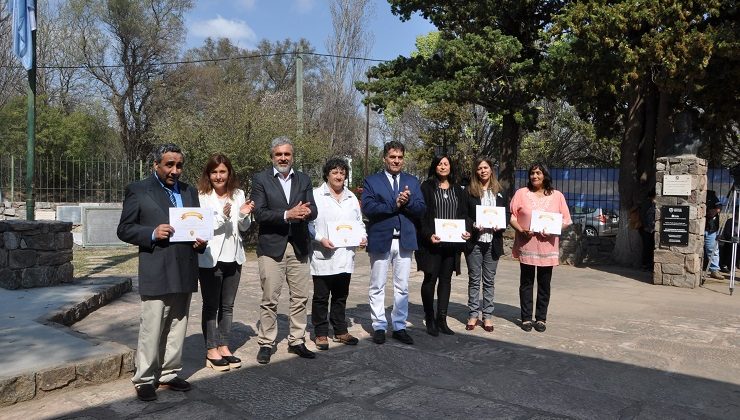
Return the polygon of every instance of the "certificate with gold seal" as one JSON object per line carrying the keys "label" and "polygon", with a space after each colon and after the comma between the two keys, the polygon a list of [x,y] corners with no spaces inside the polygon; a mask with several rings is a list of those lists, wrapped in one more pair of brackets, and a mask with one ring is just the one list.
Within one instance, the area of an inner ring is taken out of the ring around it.
{"label": "certificate with gold seal", "polygon": [[207,208],[193,207],[169,207],[169,223],[175,230],[174,234],[169,238],[170,242],[189,242],[193,241],[197,238],[208,241],[213,238],[213,210]]}
{"label": "certificate with gold seal", "polygon": [[543,232],[547,234],[559,235],[561,234],[563,219],[562,214],[553,212],[535,211],[532,212],[532,216],[530,224],[530,231],[539,233]]}
{"label": "certificate with gold seal", "polygon": [[506,218],[505,220],[506,209],[503,207],[490,206],[476,205],[476,221],[477,225],[483,228],[506,229]]}
{"label": "certificate with gold seal", "polygon": [[440,219],[434,218],[435,226],[435,234],[440,238],[442,242],[465,242],[462,236],[465,232],[465,219]]}
{"label": "certificate with gold seal", "polygon": [[328,232],[328,237],[329,239],[335,247],[354,247],[359,246],[362,239],[363,239],[362,230],[357,224],[356,222],[348,221],[332,221],[327,222]]}

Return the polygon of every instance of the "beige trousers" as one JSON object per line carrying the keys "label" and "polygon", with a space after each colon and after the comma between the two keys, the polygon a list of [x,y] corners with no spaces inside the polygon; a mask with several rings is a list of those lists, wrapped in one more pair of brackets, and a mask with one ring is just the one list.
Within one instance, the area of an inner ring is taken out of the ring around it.
{"label": "beige trousers", "polygon": [[135,363],[136,371],[132,380],[135,385],[142,384],[155,384],[159,382],[167,382],[175,378],[182,367],[182,351],[186,334],[189,309],[191,298],[191,293],[175,293],[157,296],[142,296],[140,325]]}
{"label": "beige trousers", "polygon": [[307,303],[311,277],[307,257],[300,261],[296,256],[292,245],[288,243],[282,259],[277,260],[268,256],[258,256],[258,264],[262,293],[260,309],[260,320],[258,328],[258,344],[262,347],[274,345],[277,337],[277,307],[283,283],[287,280],[290,296],[289,302],[290,332],[288,339],[288,345],[297,345],[305,342],[305,334],[307,323]]}

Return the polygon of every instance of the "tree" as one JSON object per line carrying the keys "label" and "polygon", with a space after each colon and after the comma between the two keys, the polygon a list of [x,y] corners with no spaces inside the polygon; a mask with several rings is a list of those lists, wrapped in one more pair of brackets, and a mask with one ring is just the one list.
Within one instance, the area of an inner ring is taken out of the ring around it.
{"label": "tree", "polygon": [[[542,94],[538,74],[543,55],[540,32],[546,29],[562,5],[563,1],[521,1],[499,0],[447,2],[429,0],[389,0],[393,13],[406,20],[416,11],[437,26],[441,34],[436,53],[431,56],[401,57],[374,67],[369,71],[370,83],[357,83],[358,88],[371,92],[368,102],[381,108],[392,102],[422,99],[428,102],[449,102],[480,105],[489,113],[501,116],[500,162],[501,166],[500,178],[505,188],[512,190],[521,132],[534,124],[536,112],[532,102]],[[481,150],[485,154],[491,150]]]}
{"label": "tree", "polygon": [[26,73],[19,61],[12,51],[13,39],[11,35],[11,18],[8,7],[8,0],[0,0],[0,103],[0,107],[4,106],[14,97],[25,93],[25,79]]}
{"label": "tree", "polygon": [[68,5],[79,54],[89,75],[96,81],[101,94],[108,100],[115,116],[126,157],[132,160],[145,157],[151,148],[152,140],[150,131],[152,121],[151,108],[154,90],[161,81],[166,71],[164,63],[175,59],[185,34],[184,14],[192,5],[191,0],[144,0],[135,2],[124,0],[70,0]]}
{"label": "tree", "polygon": [[[594,1],[572,2],[557,19],[551,31],[552,38],[548,55],[551,68],[561,69],[559,80],[570,103],[576,104],[582,112],[594,115],[601,132],[617,133],[622,130],[619,185],[621,220],[627,220],[630,210],[638,206],[645,198],[649,189],[655,185],[655,157],[664,155],[672,142],[674,118],[683,111],[695,110],[707,119],[714,119],[714,127],[721,127],[737,117],[740,55],[737,26],[737,8],[733,0],[708,0],[699,2],[684,0],[627,0],[612,2]],[[622,223],[614,256],[619,262],[628,264],[639,260],[639,236]]]}

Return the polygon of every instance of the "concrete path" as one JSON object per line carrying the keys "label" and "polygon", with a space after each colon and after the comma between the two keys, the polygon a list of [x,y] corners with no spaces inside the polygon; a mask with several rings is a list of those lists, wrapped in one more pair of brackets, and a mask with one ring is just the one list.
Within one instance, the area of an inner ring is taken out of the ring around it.
{"label": "concrete path", "polygon": [[[690,290],[647,284],[650,274],[611,266],[598,269],[563,267],[555,268],[547,332],[523,332],[518,325],[518,262],[502,259],[496,279],[496,331],[465,331],[467,291],[467,274],[454,278],[449,323],[457,335],[432,337],[425,333],[419,292],[421,273],[412,274],[409,331],[417,343],[411,347],[389,339],[383,346],[372,343],[367,299],[368,271],[367,255],[360,253],[347,307],[352,333],[362,339],[358,347],[335,344],[309,361],[287,353],[287,286],[280,303],[278,348],[269,365],[256,364],[256,324],[260,292],[254,255],[247,259],[235,308],[235,322],[232,347],[245,364],[242,368],[221,374],[206,368],[200,324],[201,297],[194,294],[182,375],[193,383],[194,389],[186,394],[160,389],[157,402],[138,402],[129,379],[48,394],[43,398],[0,408],[0,419],[55,418],[111,419],[116,418],[282,418],[286,417],[334,419],[457,418],[740,418],[740,296],[729,296],[726,282],[707,282],[704,287]],[[113,342],[135,347],[138,324],[138,295],[129,293],[72,326],[76,333],[101,342]],[[392,305],[388,287],[387,304]]]}

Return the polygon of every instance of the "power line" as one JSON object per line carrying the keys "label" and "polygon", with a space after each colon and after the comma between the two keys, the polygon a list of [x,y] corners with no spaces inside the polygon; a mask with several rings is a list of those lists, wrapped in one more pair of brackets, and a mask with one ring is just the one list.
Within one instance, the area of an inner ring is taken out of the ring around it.
{"label": "power line", "polygon": [[[255,54],[242,56],[213,58],[209,59],[189,60],[185,60],[157,63],[156,66],[164,66],[220,62],[241,60],[279,56],[292,55],[296,55],[296,52],[284,52],[280,53]],[[360,57],[337,55],[325,53],[303,52],[300,54],[329,58],[338,58],[371,62],[386,62],[390,60],[377,59],[365,57]],[[62,66],[47,66],[43,65],[36,68],[41,69],[83,69],[91,67],[94,68],[121,68],[126,67],[123,65],[100,65],[88,66],[84,65]],[[0,68],[21,68],[21,65],[2,65]]]}

